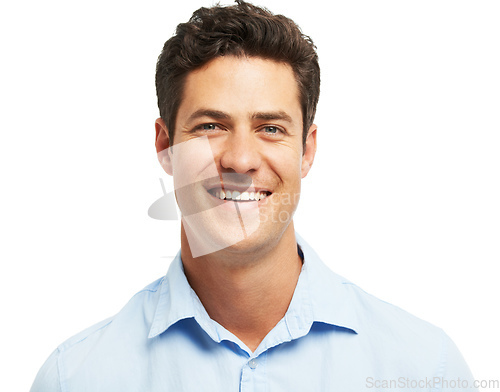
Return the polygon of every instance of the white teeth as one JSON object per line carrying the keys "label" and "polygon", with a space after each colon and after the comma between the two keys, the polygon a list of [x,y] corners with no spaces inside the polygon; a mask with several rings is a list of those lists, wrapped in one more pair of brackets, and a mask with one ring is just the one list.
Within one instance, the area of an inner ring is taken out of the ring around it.
{"label": "white teeth", "polygon": [[267,197],[267,192],[263,191],[251,192],[246,191],[242,192],[235,190],[231,191],[229,190],[223,191],[225,190],[218,190],[211,194],[215,196],[215,197],[221,200],[233,200],[250,201],[254,201],[252,200],[258,201],[263,199]]}

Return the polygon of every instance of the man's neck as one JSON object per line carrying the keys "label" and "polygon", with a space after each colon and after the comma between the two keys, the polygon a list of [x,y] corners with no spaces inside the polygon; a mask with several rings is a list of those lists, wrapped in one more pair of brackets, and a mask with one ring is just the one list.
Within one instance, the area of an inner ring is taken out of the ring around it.
{"label": "man's neck", "polygon": [[198,296],[210,317],[238,337],[253,352],[268,333],[285,315],[293,295],[302,266],[302,261],[297,251],[293,222],[291,222],[275,245],[251,252],[239,252],[229,249],[194,258],[192,257],[184,228],[181,229],[181,254],[186,276],[191,286]]}

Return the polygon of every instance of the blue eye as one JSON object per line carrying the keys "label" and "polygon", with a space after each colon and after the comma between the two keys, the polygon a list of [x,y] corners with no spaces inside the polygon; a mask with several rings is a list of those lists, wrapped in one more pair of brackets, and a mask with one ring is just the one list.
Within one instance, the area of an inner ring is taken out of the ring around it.
{"label": "blue eye", "polygon": [[287,135],[287,131],[283,128],[279,126],[269,125],[262,125],[259,130],[260,134],[264,137],[267,137],[268,140],[280,140]]}
{"label": "blue eye", "polygon": [[277,127],[271,126],[267,126],[263,128],[265,129],[263,130],[266,130],[266,133],[276,134],[279,131]]}

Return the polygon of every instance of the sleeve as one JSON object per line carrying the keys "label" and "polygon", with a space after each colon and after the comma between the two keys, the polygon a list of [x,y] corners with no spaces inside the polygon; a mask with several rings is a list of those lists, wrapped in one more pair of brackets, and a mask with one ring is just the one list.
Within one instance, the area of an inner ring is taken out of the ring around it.
{"label": "sleeve", "polygon": [[30,390],[30,392],[61,392],[61,388],[60,383],[58,367],[59,350],[57,348],[49,357],[40,369]]}
{"label": "sleeve", "polygon": [[455,344],[447,335],[443,333],[444,337],[443,346],[443,353],[442,374],[440,382],[440,389],[437,389],[441,392],[452,392],[463,391],[476,392],[479,390],[475,386],[473,376],[469,368],[462,355]]}

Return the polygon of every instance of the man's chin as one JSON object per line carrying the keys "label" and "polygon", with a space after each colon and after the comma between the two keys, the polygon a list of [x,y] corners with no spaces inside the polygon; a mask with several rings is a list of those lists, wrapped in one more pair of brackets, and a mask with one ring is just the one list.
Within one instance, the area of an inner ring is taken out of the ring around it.
{"label": "man's chin", "polygon": [[245,255],[249,255],[256,256],[266,249],[274,247],[282,236],[288,224],[269,226],[254,219],[246,225],[234,224],[218,224],[214,223],[207,225],[203,224],[197,219],[193,219],[190,217],[183,217],[182,220],[184,230],[190,249],[193,258],[216,253],[223,252],[227,254],[234,254],[235,260],[239,257],[246,259]]}
{"label": "man's chin", "polygon": [[221,219],[212,215],[205,214],[202,215],[182,217],[182,222],[193,258],[221,251],[226,249],[232,251],[242,250],[247,247],[250,240],[259,227],[258,213],[254,217],[247,214],[243,214],[233,217],[229,221],[226,219]]}

